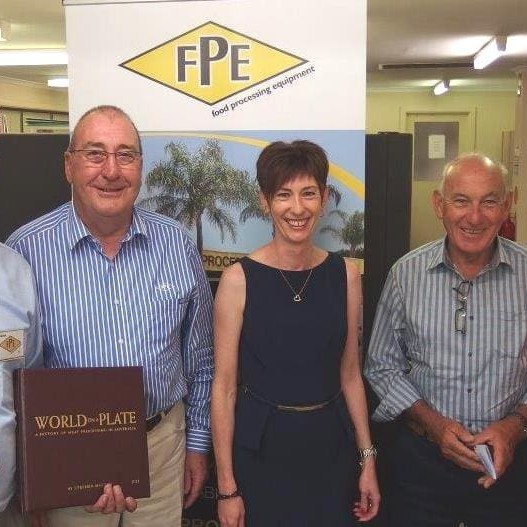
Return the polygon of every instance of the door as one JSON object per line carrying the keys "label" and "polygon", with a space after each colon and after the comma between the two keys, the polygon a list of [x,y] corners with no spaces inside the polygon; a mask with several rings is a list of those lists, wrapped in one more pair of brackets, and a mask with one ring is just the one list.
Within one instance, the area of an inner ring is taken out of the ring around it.
{"label": "door", "polygon": [[[445,113],[441,112],[408,112],[404,116],[406,125],[405,130],[414,136],[414,153],[411,208],[410,250],[443,236],[444,232],[442,224],[436,217],[432,207],[432,192],[439,187],[442,166],[459,154],[473,151],[475,147],[475,128],[474,111]],[[428,164],[432,171],[427,174],[423,167]],[[457,130],[457,137],[450,135],[450,131]]]}

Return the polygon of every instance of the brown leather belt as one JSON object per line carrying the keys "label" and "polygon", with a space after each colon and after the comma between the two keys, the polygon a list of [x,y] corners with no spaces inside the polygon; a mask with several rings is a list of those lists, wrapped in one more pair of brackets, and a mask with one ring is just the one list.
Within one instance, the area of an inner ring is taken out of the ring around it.
{"label": "brown leather belt", "polygon": [[306,412],[315,411],[323,408],[327,406],[333,402],[337,399],[341,392],[337,392],[334,396],[327,400],[322,402],[308,405],[287,405],[281,404],[267,400],[263,397],[253,392],[248,386],[244,385],[243,388],[244,393],[252,397],[257,400],[275,408],[281,411],[302,412]]}
{"label": "brown leather belt", "polygon": [[167,409],[168,410],[162,411],[160,412],[151,417],[146,420],[146,431],[149,432],[153,430],[161,421],[171,410],[174,407],[172,406]]}

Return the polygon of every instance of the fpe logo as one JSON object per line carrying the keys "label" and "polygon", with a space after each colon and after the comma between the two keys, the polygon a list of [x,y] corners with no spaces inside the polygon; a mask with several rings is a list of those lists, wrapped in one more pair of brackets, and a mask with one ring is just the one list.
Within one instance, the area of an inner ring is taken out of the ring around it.
{"label": "fpe logo", "polygon": [[231,96],[307,62],[307,60],[210,21],[124,62],[120,66],[210,105],[215,104]]}

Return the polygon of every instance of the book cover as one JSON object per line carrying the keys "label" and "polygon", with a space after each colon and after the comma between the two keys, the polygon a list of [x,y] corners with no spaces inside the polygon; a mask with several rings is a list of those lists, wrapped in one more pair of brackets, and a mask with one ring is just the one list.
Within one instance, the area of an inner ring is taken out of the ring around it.
{"label": "book cover", "polygon": [[17,419],[17,456],[18,490],[22,512],[92,504],[102,495],[103,485],[108,482],[121,485],[125,495],[137,498],[150,496],[149,471],[142,367],[113,367],[107,368],[39,369],[19,369],[14,372],[14,394]]}

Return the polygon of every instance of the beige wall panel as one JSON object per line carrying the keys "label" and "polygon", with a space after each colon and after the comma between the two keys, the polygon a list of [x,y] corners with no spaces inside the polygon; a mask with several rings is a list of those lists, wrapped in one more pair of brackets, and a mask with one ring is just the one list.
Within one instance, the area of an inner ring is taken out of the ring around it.
{"label": "beige wall panel", "polygon": [[44,86],[34,85],[28,83],[16,82],[0,79],[0,106],[55,111],[68,112],[68,99],[67,90],[51,89]]}

